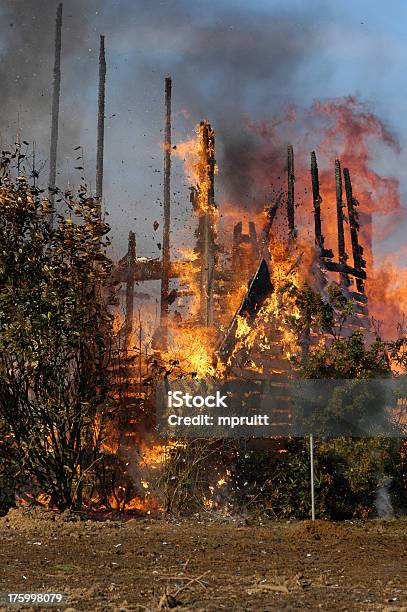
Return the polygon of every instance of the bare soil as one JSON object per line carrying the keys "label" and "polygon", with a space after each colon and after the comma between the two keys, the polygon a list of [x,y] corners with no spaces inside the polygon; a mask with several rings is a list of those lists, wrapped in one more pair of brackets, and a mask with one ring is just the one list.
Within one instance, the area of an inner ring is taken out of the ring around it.
{"label": "bare soil", "polygon": [[63,592],[67,597],[61,610],[111,611],[154,610],[172,607],[181,610],[229,611],[358,610],[407,611],[407,520],[375,520],[357,523],[248,521],[240,518],[209,516],[178,520],[134,518],[127,520],[76,520],[72,516],[43,511],[14,509],[0,520],[0,592]]}

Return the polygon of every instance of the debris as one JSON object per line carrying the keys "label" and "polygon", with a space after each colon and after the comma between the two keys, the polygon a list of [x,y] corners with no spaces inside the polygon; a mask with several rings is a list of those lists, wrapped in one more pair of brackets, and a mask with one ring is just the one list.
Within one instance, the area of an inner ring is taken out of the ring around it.
{"label": "debris", "polygon": [[176,608],[177,606],[182,605],[182,602],[179,600],[166,589],[166,591],[161,597],[158,604],[158,610],[163,610]]}

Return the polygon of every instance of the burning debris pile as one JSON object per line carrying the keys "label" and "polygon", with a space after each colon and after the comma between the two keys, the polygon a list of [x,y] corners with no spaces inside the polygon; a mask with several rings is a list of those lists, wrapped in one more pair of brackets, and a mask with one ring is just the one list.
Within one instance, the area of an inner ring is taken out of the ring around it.
{"label": "burning debris pile", "polygon": [[[322,224],[321,208],[325,205],[321,196],[316,154],[312,151],[310,164],[315,241],[305,239],[295,219],[296,202],[294,164],[294,148],[290,145],[287,152],[287,193],[281,192],[272,203],[265,205],[264,214],[249,222],[247,234],[243,233],[243,221],[235,222],[231,246],[227,246],[228,236],[220,246],[217,238],[219,209],[215,202],[215,176],[216,172],[214,132],[208,122],[201,122],[197,129],[197,139],[176,146],[176,154],[185,160],[187,175],[193,183],[191,187],[192,212],[196,215],[196,247],[185,260],[171,260],[169,245],[170,208],[169,195],[171,144],[171,120],[169,115],[171,83],[166,79],[166,120],[164,205],[163,260],[137,257],[134,232],[130,232],[128,254],[119,262],[114,279],[126,285],[126,315],[123,330],[125,347],[138,346],[134,334],[134,285],[154,280],[161,280],[161,315],[158,330],[152,333],[154,348],[170,358],[178,359],[183,336],[186,350],[190,345],[192,329],[208,356],[188,370],[197,372],[199,376],[221,374],[237,365],[244,368],[252,358],[249,354],[256,336],[263,342],[264,364],[257,367],[267,373],[266,361],[270,361],[268,371],[276,371],[271,362],[273,352],[266,348],[268,341],[281,347],[280,362],[290,356],[290,349],[282,345],[296,342],[287,338],[287,326],[283,324],[282,287],[289,281],[298,286],[306,281],[323,293],[330,283],[335,283],[352,304],[354,312],[343,332],[348,334],[357,329],[368,331],[370,327],[367,296],[365,291],[366,263],[359,236],[359,204],[353,193],[349,168],[342,171],[340,161],[336,160],[332,175],[335,182],[337,229],[337,259],[332,249],[326,247]],[[311,334],[309,338],[301,338],[302,356],[306,357],[309,345],[316,341]],[[287,230],[284,237],[274,226],[277,219],[286,218]],[[181,302],[187,303],[187,314],[182,318],[176,305]],[[274,329],[274,335],[267,332],[267,326]],[[175,315],[169,314],[173,304]]]}
{"label": "burning debris pile", "polygon": [[[269,380],[282,385],[297,374],[317,350],[327,346],[327,335],[306,319],[298,297],[305,286],[319,295],[321,304],[330,304],[333,295],[347,315],[339,318],[338,336],[352,341],[358,331],[368,345],[375,340],[369,315],[367,263],[371,259],[371,212],[360,213],[349,168],[342,168],[340,159],[336,159],[329,175],[324,171],[321,189],[317,156],[314,150],[310,155],[308,208],[298,194],[294,146],[287,146],[286,185],[265,201],[262,212],[254,211],[245,226],[238,207],[228,205],[234,228],[227,234],[221,231],[222,206],[216,202],[215,184],[217,172],[214,129],[208,121],[200,121],[193,139],[173,146],[171,106],[172,80],[165,78],[164,171],[162,258],[146,258],[137,252],[136,233],[130,230],[127,252],[110,272],[112,280],[124,294],[124,317],[116,309],[115,332],[117,349],[109,364],[114,408],[103,426],[96,417],[85,422],[103,453],[93,463],[96,479],[88,507],[109,511],[168,512],[188,504],[195,509],[231,509],[232,497],[258,499],[271,481],[271,474],[265,468],[263,484],[248,482],[259,466],[252,468],[246,445],[217,440],[171,441],[163,444],[156,438],[154,416],[154,393],[157,382],[165,378]],[[190,213],[195,225],[195,248],[187,250],[171,243],[171,204],[172,164],[174,155],[181,159],[190,184]],[[109,230],[103,221],[103,182],[106,62],[104,36],[100,37],[96,185],[95,198],[88,198],[95,210],[93,222],[104,226],[94,237],[90,249],[97,263],[89,275],[100,268],[101,236]],[[48,214],[50,234],[55,228],[55,221],[72,234],[74,221],[54,214],[58,136],[62,7],[57,12],[52,119]],[[143,288],[154,281],[160,284],[159,315],[138,304],[150,296]],[[288,449],[284,441],[275,439],[266,443],[281,464],[275,476],[285,484],[281,461]],[[282,387],[280,419],[286,418],[289,410]],[[311,238],[303,220],[314,219]],[[82,478],[82,464],[70,469]],[[298,458],[305,449],[295,447],[293,457]],[[175,246],[183,258],[173,258]],[[63,239],[61,249],[74,243]],[[86,237],[87,224],[79,227]],[[72,250],[74,259],[78,254],[77,245]],[[335,231],[335,244],[328,243]],[[41,495],[39,503],[50,501]],[[100,295],[99,286],[91,296]],[[95,415],[100,407],[95,400]],[[73,205],[69,214],[76,215]]]}
{"label": "burning debris pile", "polygon": [[[284,381],[295,375],[295,364],[305,364],[312,347],[322,346],[327,339],[311,326],[299,335],[291,322],[303,317],[290,288],[299,290],[307,283],[328,302],[332,285],[349,305],[349,314],[340,329],[341,337],[349,337],[356,331],[373,340],[365,285],[367,274],[363,248],[360,243],[360,226],[359,203],[353,192],[350,170],[336,160],[332,172],[335,202],[337,242],[334,249],[328,248],[323,229],[323,208],[316,152],[311,152],[310,177],[314,223],[314,240],[306,238],[296,217],[295,162],[293,145],[287,147],[287,189],[280,192],[272,202],[265,204],[263,213],[248,222],[248,233],[244,233],[242,221],[236,221],[230,239],[226,236],[221,245],[218,236],[219,209],[215,199],[215,176],[217,172],[214,131],[207,121],[200,122],[196,130],[196,138],[171,148],[171,78],[165,81],[164,204],[163,254],[161,260],[136,256],[135,233],[130,232],[128,251],[114,271],[115,281],[125,285],[126,302],[124,323],[121,327],[121,342],[129,365],[123,379],[128,408],[128,427],[126,443],[119,443],[115,452],[126,457],[147,446],[147,439],[163,461],[172,460],[177,479],[182,478],[176,465],[189,460],[183,456],[185,445],[179,441],[173,449],[159,445],[153,434],[153,419],[147,426],[144,412],[153,395],[154,381],[163,376],[174,377],[180,376],[230,378]],[[196,216],[195,248],[181,260],[171,260],[170,235],[171,202],[170,195],[172,151],[185,162],[185,174],[190,178],[192,214]],[[134,298],[145,295],[134,288],[153,280],[161,282],[160,323],[141,319],[140,310],[138,320],[134,316]],[[216,473],[223,486],[228,481],[227,468],[224,464]],[[215,503],[208,491],[217,487],[209,483],[205,497],[209,507]],[[145,500],[154,487],[142,478]],[[152,467],[144,457],[127,462]],[[143,502],[132,500],[128,507],[143,507]],[[179,311],[181,302],[185,307],[183,317]],[[282,405],[282,419],[289,406]],[[165,505],[169,510],[173,503],[167,499]],[[285,451],[276,440],[275,448]]]}

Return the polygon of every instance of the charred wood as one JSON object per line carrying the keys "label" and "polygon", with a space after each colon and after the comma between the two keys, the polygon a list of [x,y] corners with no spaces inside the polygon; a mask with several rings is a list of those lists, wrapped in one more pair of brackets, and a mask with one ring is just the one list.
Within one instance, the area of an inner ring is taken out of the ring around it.
{"label": "charred wood", "polygon": [[295,187],[294,164],[294,155],[293,146],[289,144],[287,151],[287,170],[288,180],[287,203],[287,209],[288,227],[290,235],[292,235],[294,231],[295,225]]}
{"label": "charred wood", "polygon": [[[61,2],[57,7],[55,38],[55,51],[53,77],[52,110],[51,121],[50,163],[49,174],[49,197],[52,210],[54,205],[56,185],[57,153],[58,143],[59,119],[60,92],[61,78],[61,57],[62,35],[62,16],[63,6]],[[53,224],[54,213],[51,211],[50,220],[51,227]]]}

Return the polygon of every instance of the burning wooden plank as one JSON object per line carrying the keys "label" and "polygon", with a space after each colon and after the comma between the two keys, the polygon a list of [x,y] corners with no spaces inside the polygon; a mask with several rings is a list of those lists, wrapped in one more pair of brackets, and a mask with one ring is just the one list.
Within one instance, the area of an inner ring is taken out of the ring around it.
{"label": "burning wooden plank", "polygon": [[363,254],[363,249],[360,245],[358,236],[359,228],[357,207],[360,205],[353,195],[352,187],[349,170],[345,167],[343,173],[344,173],[345,187],[348,210],[352,247],[354,266],[359,273],[363,272],[364,276],[356,275],[356,282],[358,291],[364,293],[364,287],[363,278],[366,278],[366,274],[362,271],[365,267],[366,263],[362,256]]}
{"label": "burning wooden plank", "polygon": [[287,209],[288,227],[290,236],[294,236],[295,224],[295,204],[294,200],[295,196],[294,183],[295,185],[294,166],[294,153],[293,146],[289,144],[287,151],[287,173],[288,181],[287,204]]}
{"label": "burning wooden plank", "polygon": [[200,122],[199,134],[200,138],[199,149],[199,174],[197,187],[192,193],[194,206],[199,215],[199,220],[197,234],[198,238],[197,249],[200,259],[200,320],[202,325],[210,327],[213,323],[213,303],[216,247],[215,242],[215,213],[216,207],[214,199],[215,145],[214,132],[208,122]]}
{"label": "burning wooden plank", "polygon": [[333,250],[324,248],[324,237],[322,232],[321,215],[321,207],[322,199],[320,195],[319,175],[317,161],[314,150],[311,154],[311,175],[313,199],[315,229],[315,243],[320,252],[320,256],[326,258],[333,258]]}
{"label": "burning wooden plank", "polygon": [[255,316],[266,299],[272,292],[274,288],[271,279],[267,263],[263,257],[255,274],[249,283],[248,290],[232,320],[231,324],[217,352],[222,361],[226,361],[232,352],[237,340],[237,333],[239,318],[246,317],[253,322]]}
{"label": "burning wooden plank", "polygon": [[[335,162],[335,178],[336,196],[337,218],[338,249],[339,263],[346,264],[348,257],[346,253],[345,246],[344,223],[344,217],[343,210],[344,206],[343,199],[342,178],[340,161],[337,159]],[[341,284],[343,287],[347,287],[351,284],[348,275],[342,272],[340,275],[341,280]]]}

